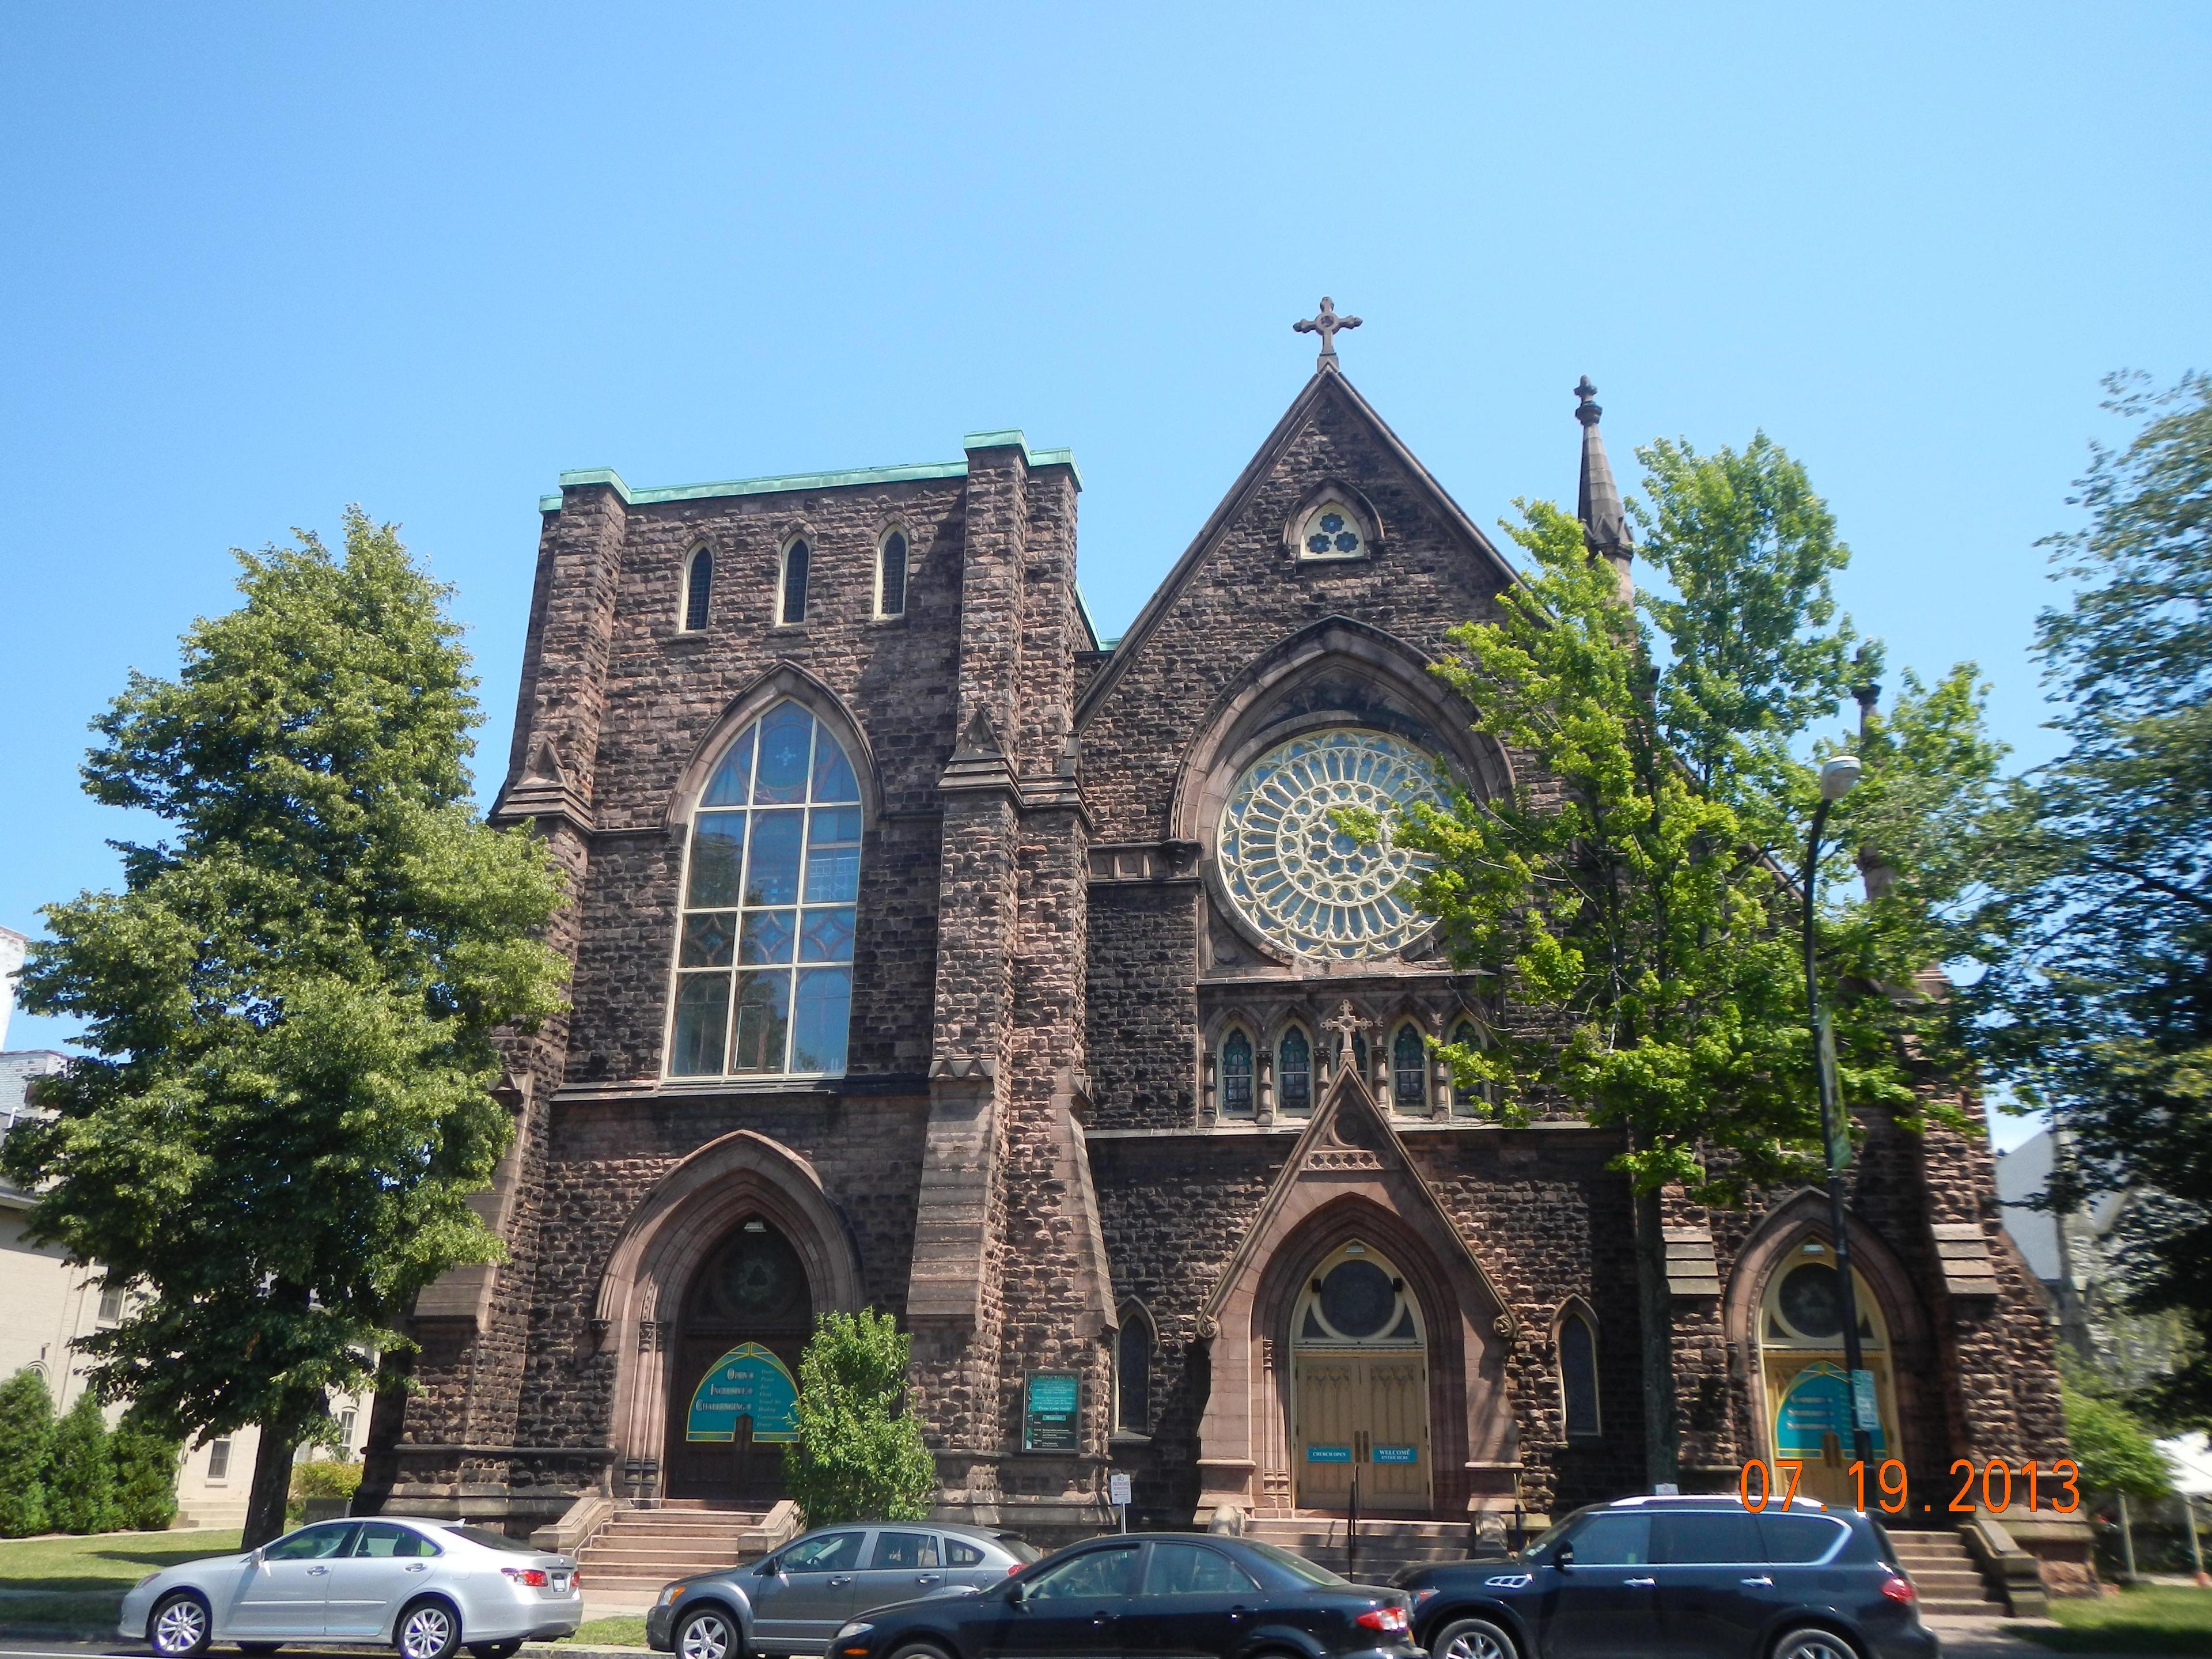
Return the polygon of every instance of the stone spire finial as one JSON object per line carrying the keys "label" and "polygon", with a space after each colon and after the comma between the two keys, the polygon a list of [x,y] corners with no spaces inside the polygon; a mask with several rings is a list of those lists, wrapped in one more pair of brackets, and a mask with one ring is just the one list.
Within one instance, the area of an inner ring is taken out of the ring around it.
{"label": "stone spire finial", "polygon": [[1335,369],[1340,367],[1334,337],[1338,331],[1358,328],[1363,321],[1358,316],[1341,317],[1334,312],[1332,298],[1323,295],[1316,318],[1293,322],[1294,331],[1304,333],[1319,333],[1323,343],[1317,361],[1317,369]]}
{"label": "stone spire finial", "polygon": [[1605,557],[1614,568],[1624,603],[1633,602],[1634,583],[1631,571],[1633,537],[1598,428],[1602,408],[1595,401],[1596,389],[1585,374],[1574,389],[1579,403],[1575,415],[1583,429],[1577,514],[1583,527],[1586,544],[1593,556]]}

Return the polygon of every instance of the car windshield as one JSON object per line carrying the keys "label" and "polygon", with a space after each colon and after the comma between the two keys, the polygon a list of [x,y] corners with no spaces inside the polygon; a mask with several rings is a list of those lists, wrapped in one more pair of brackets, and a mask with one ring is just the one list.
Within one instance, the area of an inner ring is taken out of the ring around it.
{"label": "car windshield", "polygon": [[511,1553],[536,1554],[542,1553],[531,1544],[516,1540],[497,1531],[470,1524],[447,1526],[444,1529],[451,1534],[489,1548]]}
{"label": "car windshield", "polygon": [[1247,1540],[1243,1546],[1290,1573],[1303,1583],[1318,1586],[1338,1586],[1349,1584],[1350,1581],[1330,1571],[1273,1545]]}
{"label": "car windshield", "polygon": [[1520,1559],[1529,1560],[1540,1559],[1555,1545],[1567,1527],[1576,1519],[1577,1516],[1570,1516],[1554,1523],[1535,1540],[1525,1547],[1520,1553]]}

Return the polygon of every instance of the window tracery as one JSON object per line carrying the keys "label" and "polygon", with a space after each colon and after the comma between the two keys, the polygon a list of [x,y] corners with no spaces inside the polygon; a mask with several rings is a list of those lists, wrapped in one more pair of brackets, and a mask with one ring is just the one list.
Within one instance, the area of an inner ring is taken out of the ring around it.
{"label": "window tracery", "polygon": [[1295,535],[1301,560],[1335,560],[1360,558],[1369,551],[1370,538],[1364,519],[1346,499],[1334,495],[1322,497],[1303,515]]}
{"label": "window tracery", "polygon": [[1302,1027],[1292,1025],[1284,1034],[1278,1046],[1277,1071],[1278,1112],[1284,1116],[1310,1116],[1314,1097],[1313,1053],[1310,1040]]}
{"label": "window tracery", "polygon": [[1233,1117],[1255,1116],[1254,1074],[1254,1048],[1249,1035],[1240,1027],[1231,1028],[1221,1044],[1218,1069],[1219,1105],[1221,1115]]}
{"label": "window tracery", "polygon": [[846,1066],[862,815],[858,780],[844,749],[827,727],[800,703],[785,701],[739,733],[711,775],[693,817],[687,853],[667,1067],[670,1076],[838,1075]]}
{"label": "window tracery", "polygon": [[1409,1020],[1399,1025],[1392,1047],[1392,1104],[1398,1112],[1414,1115],[1425,1113],[1428,1104],[1428,1050],[1418,1028]]}

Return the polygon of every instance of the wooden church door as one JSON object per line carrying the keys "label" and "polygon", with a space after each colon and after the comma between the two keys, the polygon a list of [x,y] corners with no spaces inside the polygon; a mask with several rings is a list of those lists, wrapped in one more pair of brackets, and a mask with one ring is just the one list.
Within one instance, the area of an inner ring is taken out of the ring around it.
{"label": "wooden church door", "polygon": [[1355,1240],[1327,1258],[1300,1297],[1293,1318],[1293,1461],[1297,1507],[1339,1511],[1349,1506],[1356,1476],[1361,1511],[1426,1513],[1431,1502],[1429,1395],[1425,1346],[1417,1309],[1401,1276],[1370,1247]]}
{"label": "wooden church door", "polygon": [[783,1495],[783,1447],[790,1437],[790,1408],[801,1350],[811,1332],[813,1310],[805,1269],[789,1243],[772,1224],[757,1217],[743,1223],[716,1248],[689,1287],[673,1340],[665,1464],[668,1498],[772,1503]]}

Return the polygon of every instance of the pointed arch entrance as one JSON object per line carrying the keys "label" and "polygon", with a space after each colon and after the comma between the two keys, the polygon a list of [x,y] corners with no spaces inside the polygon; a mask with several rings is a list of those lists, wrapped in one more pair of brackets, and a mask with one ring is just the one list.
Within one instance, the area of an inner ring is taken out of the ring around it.
{"label": "pointed arch entrance", "polygon": [[1428,1512],[1433,1467],[1425,1333],[1417,1295],[1391,1257],[1362,1237],[1340,1243],[1321,1262],[1293,1305],[1291,1469],[1297,1508],[1348,1508],[1356,1483],[1364,1510]]}
{"label": "pointed arch entrance", "polygon": [[[615,1243],[596,1297],[592,1325],[600,1352],[614,1358],[615,1487],[623,1497],[764,1497],[781,1484],[781,1452],[757,1432],[776,1366],[795,1377],[798,1352],[817,1313],[860,1310],[864,1287],[850,1232],[809,1161],[756,1131],[738,1131],[702,1146],[669,1171],[633,1212]],[[720,1380],[741,1394],[701,1392],[702,1383],[749,1346],[742,1377]],[[693,1440],[695,1402],[704,1407]]]}

